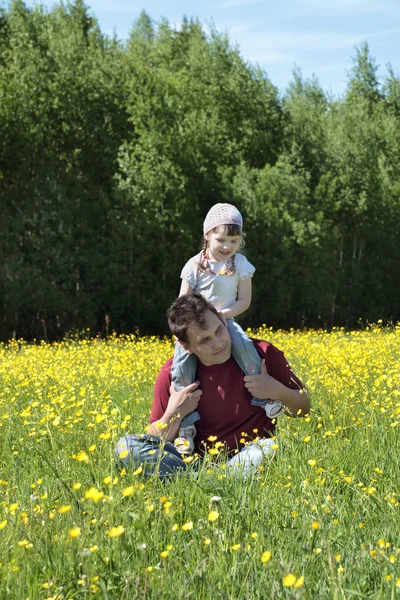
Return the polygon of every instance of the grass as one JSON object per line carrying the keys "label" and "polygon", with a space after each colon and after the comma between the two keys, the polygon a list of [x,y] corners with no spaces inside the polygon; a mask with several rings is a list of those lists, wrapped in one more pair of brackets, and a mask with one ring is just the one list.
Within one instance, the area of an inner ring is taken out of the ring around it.
{"label": "grass", "polygon": [[173,353],[170,339],[124,337],[101,340],[72,340],[56,345],[14,342],[0,348],[0,598],[15,599],[69,598],[140,599],[192,599],[371,598],[392,599],[400,597],[399,431],[400,419],[400,326],[385,330],[377,326],[358,332],[274,332],[263,327],[254,334],[270,341],[285,352],[295,371],[311,390],[313,409],[307,419],[280,418],[278,425],[276,459],[267,462],[251,480],[232,476],[209,455],[196,476],[181,476],[162,482],[137,472],[118,472],[113,459],[114,442],[125,432],[141,432],[146,428],[155,377],[161,365]]}

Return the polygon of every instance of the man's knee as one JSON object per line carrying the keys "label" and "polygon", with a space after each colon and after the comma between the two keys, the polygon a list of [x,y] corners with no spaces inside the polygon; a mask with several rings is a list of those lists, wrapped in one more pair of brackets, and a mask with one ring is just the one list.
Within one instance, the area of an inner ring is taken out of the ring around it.
{"label": "man's knee", "polygon": [[182,471],[186,470],[187,466],[183,461],[172,443],[166,442],[155,436],[151,436],[132,434],[127,434],[121,438],[117,443],[114,452],[115,459],[118,465],[127,469],[142,466],[145,473],[150,474],[158,471],[159,476],[163,477],[172,474],[177,471]]}

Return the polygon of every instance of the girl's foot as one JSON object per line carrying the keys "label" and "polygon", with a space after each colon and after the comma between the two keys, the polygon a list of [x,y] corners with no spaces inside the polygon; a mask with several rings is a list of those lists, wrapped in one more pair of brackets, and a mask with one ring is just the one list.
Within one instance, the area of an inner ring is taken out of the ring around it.
{"label": "girl's foot", "polygon": [[264,407],[266,414],[270,419],[274,419],[283,414],[284,412],[284,408],[281,403],[277,400],[268,400]]}
{"label": "girl's foot", "polygon": [[190,455],[193,453],[195,445],[194,444],[194,439],[197,432],[196,428],[194,424],[179,429],[179,437],[174,440],[174,444],[179,453],[185,455]]}

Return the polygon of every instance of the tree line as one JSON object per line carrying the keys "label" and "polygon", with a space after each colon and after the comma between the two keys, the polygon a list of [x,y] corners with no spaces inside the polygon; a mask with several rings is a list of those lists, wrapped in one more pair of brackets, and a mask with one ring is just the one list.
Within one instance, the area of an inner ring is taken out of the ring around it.
{"label": "tree line", "polygon": [[324,92],[315,78],[304,80],[297,69],[286,92],[281,95],[264,71],[247,63],[227,35],[185,18],[177,29],[165,20],[155,23],[143,11],[125,42],[105,36],[83,1],[56,5],[50,12],[40,6],[30,9],[20,0],[14,0],[0,11],[0,244],[0,338],[60,339],[71,331],[166,333],[165,311],[178,292],[180,271],[186,260],[200,249],[202,222],[208,209],[216,202],[232,201],[243,212],[247,236],[245,252],[256,267],[252,305],[242,321],[247,326],[265,323],[275,327],[356,326],[359,320],[400,320],[400,81],[389,65],[382,81],[378,78],[377,67],[365,43],[356,48],[345,94],[339,99]]}

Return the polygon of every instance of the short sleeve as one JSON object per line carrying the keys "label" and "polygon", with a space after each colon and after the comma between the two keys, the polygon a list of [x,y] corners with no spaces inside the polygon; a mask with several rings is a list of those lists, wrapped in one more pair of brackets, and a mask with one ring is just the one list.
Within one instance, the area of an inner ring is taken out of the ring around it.
{"label": "short sleeve", "polygon": [[197,279],[198,261],[199,257],[197,255],[190,259],[185,265],[182,270],[181,275],[181,279],[185,281],[190,285],[193,290],[195,290],[197,286]]}
{"label": "short sleeve", "polygon": [[160,371],[155,384],[153,402],[149,422],[152,423],[161,419],[163,416],[167,408],[170,395],[169,390],[172,379],[171,374],[171,369],[172,359],[169,359],[163,366]]}
{"label": "short sleeve", "polygon": [[244,280],[252,277],[255,271],[255,267],[250,263],[244,255],[238,253],[235,255],[236,259],[236,267],[239,280]]}

